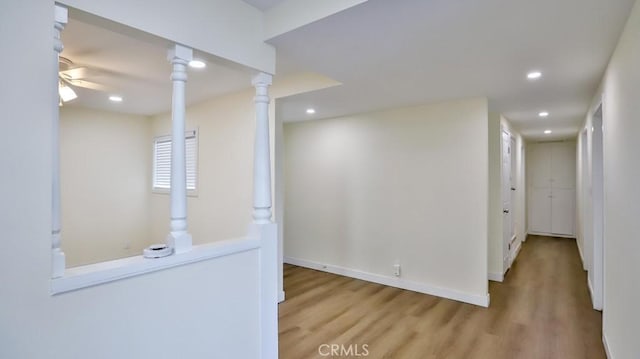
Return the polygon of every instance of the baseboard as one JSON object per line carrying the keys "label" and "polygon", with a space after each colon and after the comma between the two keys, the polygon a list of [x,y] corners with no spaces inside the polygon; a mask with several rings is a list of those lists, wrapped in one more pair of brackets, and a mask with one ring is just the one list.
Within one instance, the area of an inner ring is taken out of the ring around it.
{"label": "baseboard", "polygon": [[280,291],[279,294],[278,299],[278,303],[280,303],[284,301],[285,299],[285,293],[284,291]]}
{"label": "baseboard", "polygon": [[485,295],[480,295],[470,294],[417,282],[365,272],[348,268],[315,262],[307,260],[288,257],[284,257],[284,263],[340,275],[370,282],[412,291],[458,301],[484,307],[488,307],[490,302],[489,294]]}
{"label": "baseboard", "polygon": [[590,296],[590,298],[592,301],[592,307],[594,303],[593,299],[594,297],[593,288],[591,281],[591,279],[588,274],[587,277],[587,283]]}
{"label": "baseboard", "polygon": [[587,264],[584,259],[582,247],[580,244],[580,240],[579,242],[576,237],[576,243],[577,245],[580,258],[583,265],[583,270],[586,271],[588,270],[587,265]]}
{"label": "baseboard", "polygon": [[564,238],[572,239],[576,239],[576,236],[574,235],[554,234],[550,233],[534,232],[531,231],[527,233],[530,235],[543,236],[549,237]]}
{"label": "baseboard", "polygon": [[504,274],[502,273],[495,273],[489,272],[488,275],[488,280],[498,282],[503,282],[504,280]]}
{"label": "baseboard", "polygon": [[511,265],[515,261],[519,254],[522,248],[522,242],[518,242],[518,245],[515,250],[514,253],[513,257],[511,259]]}
{"label": "baseboard", "polygon": [[610,352],[606,335],[603,331],[602,341],[607,359],[612,359],[613,357]]}

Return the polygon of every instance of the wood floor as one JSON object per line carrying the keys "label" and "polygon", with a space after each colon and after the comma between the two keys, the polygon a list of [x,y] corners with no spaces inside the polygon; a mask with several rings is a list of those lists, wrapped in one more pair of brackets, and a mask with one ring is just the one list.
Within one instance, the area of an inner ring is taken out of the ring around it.
{"label": "wood floor", "polygon": [[[592,310],[586,283],[586,275],[582,268],[575,240],[534,236],[530,236],[503,283],[490,282],[491,307],[487,309],[471,305],[289,265],[285,266],[284,283],[287,300],[280,304],[280,359],[332,358],[410,358],[429,359],[442,358],[541,359],[548,358],[569,359],[606,358],[601,339],[601,313]],[[321,344],[345,345],[342,354],[361,354],[340,356],[320,355],[330,353],[330,347]]]}

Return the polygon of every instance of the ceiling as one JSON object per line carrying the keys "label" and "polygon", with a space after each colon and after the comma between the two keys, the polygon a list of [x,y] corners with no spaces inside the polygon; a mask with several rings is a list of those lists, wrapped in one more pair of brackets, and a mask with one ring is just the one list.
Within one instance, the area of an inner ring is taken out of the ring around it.
{"label": "ceiling", "polygon": [[261,11],[265,11],[273,7],[279,3],[283,1],[284,0],[244,0],[244,2],[245,2],[261,10]]}
{"label": "ceiling", "polygon": [[[287,121],[325,118],[408,105],[479,96],[488,97],[491,110],[502,113],[529,139],[548,139],[575,136],[596,90],[634,1],[630,0],[514,0],[510,1],[500,0],[371,0],[362,4],[270,40],[277,49],[279,74],[305,70],[324,74],[340,82],[342,86],[290,97],[280,101],[281,116]],[[544,76],[537,81],[528,81],[525,76],[529,70],[540,70]],[[305,108],[316,108],[316,115],[305,115]],[[539,111],[548,111],[551,115],[545,119],[538,117]],[[543,134],[544,129],[553,129],[553,134],[547,137]]]}
{"label": "ceiling", "polygon": [[[172,85],[170,80],[171,66],[167,59],[167,52],[171,44],[159,39],[148,41],[148,37],[143,40],[98,26],[71,17],[62,34],[64,49],[61,55],[73,61],[75,67],[88,67],[89,74],[86,80],[105,86],[108,91],[99,91],[75,87],[78,98],[63,105],[71,107],[75,106],[142,115],[153,115],[171,111]],[[208,66],[204,69],[189,69],[188,79],[186,87],[186,103],[192,104],[227,93],[250,87],[251,74],[236,68],[226,67],[215,63],[212,58],[194,52],[194,57],[205,59]],[[118,95],[124,98],[120,104],[109,101],[109,95]]]}
{"label": "ceiling", "polygon": [[[482,0],[370,0],[361,4],[269,40],[277,49],[277,81],[284,76],[302,73],[316,73],[334,79],[342,85],[279,99],[278,114],[285,122],[328,118],[391,108],[472,97],[488,97],[491,111],[502,113],[529,139],[554,139],[575,136],[584,117],[635,0]],[[170,65],[165,57],[170,44],[160,39],[146,41],[78,20],[72,17],[63,34],[64,50],[62,54],[79,66],[88,66],[94,74],[87,80],[107,85],[108,92],[78,89],[79,98],[66,104],[145,115],[151,115],[170,111],[171,99]],[[208,65],[205,70],[190,70],[187,86],[187,105],[250,87],[250,74],[244,70],[216,64],[215,59],[207,57]],[[243,0],[262,10],[269,9],[283,0]],[[537,81],[526,80],[526,73],[531,70],[540,70],[544,75]],[[124,96],[122,104],[107,101],[111,93]],[[537,116],[540,111],[548,111],[550,116],[544,119]],[[315,115],[306,115],[305,109],[315,107]],[[542,134],[545,129],[553,130],[552,136]]]}

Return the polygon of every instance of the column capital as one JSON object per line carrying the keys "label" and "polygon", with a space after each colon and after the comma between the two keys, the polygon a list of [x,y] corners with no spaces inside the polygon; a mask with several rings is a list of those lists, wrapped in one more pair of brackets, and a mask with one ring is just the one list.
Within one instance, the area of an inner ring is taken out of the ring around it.
{"label": "column capital", "polygon": [[261,72],[252,77],[252,85],[255,86],[260,86],[258,85],[267,86],[272,85],[272,81],[273,75]]}
{"label": "column capital", "polygon": [[61,33],[65,26],[68,22],[68,9],[64,7],[59,5],[55,5],[54,10],[54,51],[56,52],[56,56],[63,51],[63,44],[61,38]]}
{"label": "column capital", "polygon": [[54,19],[55,23],[60,23],[58,24],[66,25],[68,22],[68,9],[65,7],[56,4],[55,7],[55,12]]}
{"label": "column capital", "polygon": [[172,47],[168,51],[167,59],[173,63],[177,61],[187,63],[193,59],[193,51],[191,48],[187,47],[177,44]]}

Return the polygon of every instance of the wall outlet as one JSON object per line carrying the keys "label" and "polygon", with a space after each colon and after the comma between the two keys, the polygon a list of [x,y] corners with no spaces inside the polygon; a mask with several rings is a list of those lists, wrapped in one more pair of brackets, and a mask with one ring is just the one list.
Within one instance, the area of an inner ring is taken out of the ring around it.
{"label": "wall outlet", "polygon": [[400,277],[401,273],[401,268],[400,264],[393,264],[394,274],[396,277]]}

